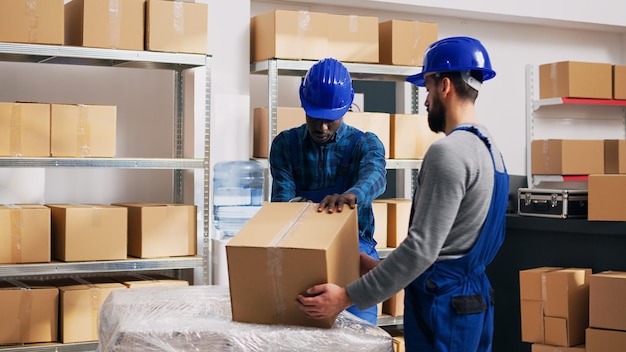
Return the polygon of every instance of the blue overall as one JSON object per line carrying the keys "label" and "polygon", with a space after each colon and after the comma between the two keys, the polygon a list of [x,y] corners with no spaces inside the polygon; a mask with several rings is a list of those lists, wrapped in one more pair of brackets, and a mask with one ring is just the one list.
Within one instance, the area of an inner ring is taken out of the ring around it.
{"label": "blue overall", "polygon": [[[335,182],[334,186],[326,189],[305,191],[301,189],[301,185],[296,184],[296,196],[302,197],[307,200],[317,203],[321,202],[326,195],[341,194],[350,188],[348,181],[347,172],[354,147],[364,133],[360,131],[353,136],[344,153]],[[376,305],[364,310],[360,310],[355,306],[351,306],[346,310],[358,317],[371,323],[376,324],[378,314]],[[359,236],[359,250],[364,253],[376,259],[380,259],[378,254],[371,242]],[[293,166],[295,170],[299,164],[299,160],[297,148],[297,136],[296,129],[291,129],[290,133],[292,149],[291,153]],[[357,211],[360,218],[360,212],[366,209],[357,207]]]}
{"label": "blue overall", "polygon": [[509,178],[505,168],[503,172],[498,172],[490,143],[475,127],[461,126],[454,130],[467,130],[477,135],[486,145],[490,152],[495,172],[494,187],[490,207],[482,229],[476,243],[469,252],[460,258],[436,262],[421,275],[405,288],[405,300],[404,325],[407,352],[488,352],[492,350],[493,325],[494,323],[493,290],[485,273],[485,267],[492,261],[504,240],[505,230],[505,216],[508,200]]}

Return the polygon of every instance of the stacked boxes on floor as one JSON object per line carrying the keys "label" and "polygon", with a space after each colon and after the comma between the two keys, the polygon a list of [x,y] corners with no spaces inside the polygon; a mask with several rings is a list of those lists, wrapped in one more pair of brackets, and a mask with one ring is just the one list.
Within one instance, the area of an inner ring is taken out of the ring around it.
{"label": "stacked boxes on floor", "polygon": [[586,332],[586,340],[587,352],[603,352],[622,351],[626,345],[626,306],[624,303],[624,297],[626,297],[626,272],[609,271],[605,271],[591,275],[589,310],[589,327]]}

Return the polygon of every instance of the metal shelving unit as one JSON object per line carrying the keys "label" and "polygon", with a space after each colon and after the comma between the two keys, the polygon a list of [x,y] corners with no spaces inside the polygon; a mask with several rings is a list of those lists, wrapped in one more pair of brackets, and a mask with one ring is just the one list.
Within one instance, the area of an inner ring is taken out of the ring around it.
{"label": "metal shelving unit", "polygon": [[539,99],[539,77],[537,65],[526,65],[526,165],[528,186],[540,188],[577,188],[586,187],[586,181],[581,181],[579,177],[570,177],[559,175],[533,175],[531,165],[531,141],[538,139],[626,139],[626,101],[622,100],[602,99],[561,98]]}
{"label": "metal shelving unit", "polygon": [[[49,263],[0,265],[0,278],[14,278],[60,276],[83,274],[161,270],[202,269],[202,284],[210,284],[212,280],[211,248],[209,234],[210,142],[210,59],[211,55],[169,53],[29,44],[0,43],[0,61],[40,64],[50,63],[57,64],[120,67],[143,69],[161,69],[174,71],[174,98],[175,154],[173,158],[54,158],[0,157],[0,167],[11,168],[108,168],[131,169],[158,169],[173,170],[173,198],[175,203],[183,203],[183,171],[188,170],[202,172],[203,199],[195,202],[201,216],[202,228],[197,230],[198,236],[202,236],[201,255],[194,256],[151,259],[130,258],[126,260],[70,263],[53,261]],[[205,66],[206,73],[204,127],[204,144],[203,157],[188,159],[183,157],[183,101],[184,71]],[[57,343],[11,346],[2,346],[0,350],[15,351],[95,351],[98,342],[62,344]]]}

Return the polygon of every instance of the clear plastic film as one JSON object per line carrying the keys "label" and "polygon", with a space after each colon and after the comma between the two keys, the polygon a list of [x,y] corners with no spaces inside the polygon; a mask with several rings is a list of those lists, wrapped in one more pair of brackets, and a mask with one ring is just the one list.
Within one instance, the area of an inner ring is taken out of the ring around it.
{"label": "clear plastic film", "polygon": [[209,352],[238,351],[291,351],[307,352],[312,351],[393,352],[393,344],[391,336],[382,329],[362,320],[347,312],[342,312],[338,317],[333,327],[329,329],[294,326],[240,323],[232,321],[229,291],[227,287],[217,286],[152,287],[113,291],[108,297],[101,308],[99,318],[99,343],[97,348],[99,352],[205,351]]}

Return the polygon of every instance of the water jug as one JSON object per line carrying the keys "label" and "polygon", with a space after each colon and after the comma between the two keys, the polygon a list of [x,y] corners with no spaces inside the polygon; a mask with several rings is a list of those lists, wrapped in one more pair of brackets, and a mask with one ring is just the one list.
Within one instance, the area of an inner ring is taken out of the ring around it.
{"label": "water jug", "polygon": [[213,225],[219,232],[217,238],[234,236],[261,207],[263,203],[264,169],[260,163],[255,161],[227,161],[215,163],[214,167],[213,188]]}

